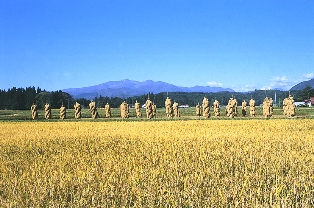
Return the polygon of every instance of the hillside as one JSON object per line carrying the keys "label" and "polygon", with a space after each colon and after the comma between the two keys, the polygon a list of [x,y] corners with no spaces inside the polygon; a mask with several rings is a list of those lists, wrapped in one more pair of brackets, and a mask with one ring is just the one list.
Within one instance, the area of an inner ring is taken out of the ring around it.
{"label": "hillside", "polygon": [[313,79],[306,81],[301,82],[298,84],[294,86],[290,89],[291,91],[298,90],[303,90],[305,87],[310,86],[312,88],[314,88],[314,77]]}
{"label": "hillside", "polygon": [[81,98],[92,99],[99,96],[108,97],[115,97],[124,98],[141,95],[145,94],[152,93],[156,94],[162,92],[203,92],[207,93],[214,92],[221,92],[223,91],[234,92],[234,90],[227,88],[215,87],[205,86],[185,87],[181,87],[171,84],[160,81],[155,81],[149,80],[142,82],[131,80],[126,79],[119,81],[111,81],[101,84],[93,86],[80,88],[72,88],[61,90],[70,94],[75,98]]}

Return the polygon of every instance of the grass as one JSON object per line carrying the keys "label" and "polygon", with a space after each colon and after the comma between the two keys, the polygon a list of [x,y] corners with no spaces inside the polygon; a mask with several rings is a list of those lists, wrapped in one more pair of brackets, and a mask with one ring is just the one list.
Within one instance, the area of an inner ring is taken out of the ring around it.
{"label": "grass", "polygon": [[[27,121],[32,120],[30,110],[0,110],[0,121],[8,121],[12,120],[17,121]],[[103,108],[98,108],[98,112],[101,117],[96,121],[121,120],[120,114],[120,110],[116,108],[111,109],[112,114],[112,118],[109,119],[105,118],[105,112]],[[195,116],[195,107],[190,108],[180,109],[181,120],[198,119],[204,119],[203,117],[199,117]],[[314,108],[297,108],[295,118],[314,118]],[[241,109],[239,106],[238,109],[239,115],[234,119],[263,119],[262,111],[262,107],[256,107],[257,116],[253,118],[249,116],[249,111],[247,112],[247,116],[243,117],[241,114]],[[142,119],[137,119],[136,116],[135,109],[130,109],[130,115],[128,120],[132,121],[137,120],[142,120],[146,119],[146,114],[145,109],[142,109]],[[165,108],[157,108],[157,118],[153,120],[162,120],[167,119],[165,113]],[[272,118],[288,118],[283,115],[283,110],[280,108],[274,108],[274,113]],[[77,121],[74,117],[74,109],[67,109],[66,121]],[[91,115],[88,109],[82,109],[82,121],[90,121]],[[211,119],[228,119],[225,114],[225,108],[221,109],[221,117],[215,117],[213,112],[213,108],[211,108]],[[52,120],[60,120],[59,113],[59,109],[52,109]],[[45,120],[44,114],[44,110],[38,110],[38,120]],[[177,117],[173,119],[178,119]]]}

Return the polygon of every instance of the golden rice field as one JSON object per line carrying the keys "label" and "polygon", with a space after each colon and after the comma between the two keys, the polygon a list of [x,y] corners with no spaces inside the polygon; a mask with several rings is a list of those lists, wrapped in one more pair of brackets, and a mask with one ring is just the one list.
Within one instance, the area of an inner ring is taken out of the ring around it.
{"label": "golden rice field", "polygon": [[0,123],[0,207],[314,207],[314,119],[275,119],[273,120],[192,120],[125,122],[4,122]]}

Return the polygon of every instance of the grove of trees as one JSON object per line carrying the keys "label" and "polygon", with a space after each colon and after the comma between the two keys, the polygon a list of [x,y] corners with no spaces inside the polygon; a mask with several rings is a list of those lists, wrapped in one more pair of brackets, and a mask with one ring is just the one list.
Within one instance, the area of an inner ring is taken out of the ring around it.
{"label": "grove of trees", "polygon": [[14,87],[7,90],[0,90],[0,109],[17,110],[29,109],[33,102],[37,103],[38,108],[43,108],[46,103],[50,104],[52,108],[60,108],[63,101],[66,106],[68,102],[74,103],[74,101],[71,95],[67,93],[61,91],[61,90],[53,92],[48,92],[38,87],[37,90],[35,87],[19,88]]}

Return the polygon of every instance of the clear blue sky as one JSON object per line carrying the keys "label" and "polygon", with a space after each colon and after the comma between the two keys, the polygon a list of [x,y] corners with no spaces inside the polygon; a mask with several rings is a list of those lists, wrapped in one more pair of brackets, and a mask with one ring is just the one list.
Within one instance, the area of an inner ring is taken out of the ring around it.
{"label": "clear blue sky", "polygon": [[128,0],[122,1],[92,0],[86,1],[0,0],[0,89],[19,87],[38,86],[47,90],[55,90],[88,86],[125,79],[140,81],[150,80],[166,82],[180,86],[218,86],[231,88],[237,91],[271,88],[289,89],[297,83],[314,78],[314,0],[233,0],[229,1],[219,0],[190,1],[178,0]]}

